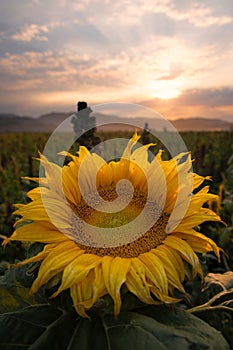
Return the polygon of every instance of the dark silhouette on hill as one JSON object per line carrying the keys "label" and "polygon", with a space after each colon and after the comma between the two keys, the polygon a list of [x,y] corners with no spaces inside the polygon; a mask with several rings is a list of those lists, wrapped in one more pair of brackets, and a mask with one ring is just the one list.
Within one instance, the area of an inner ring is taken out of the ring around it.
{"label": "dark silhouette on hill", "polygon": [[83,101],[79,101],[77,104],[77,112],[72,119],[71,123],[72,122],[75,134],[75,143],[85,146],[89,150],[93,147],[97,145],[100,141],[99,137],[95,136],[96,128],[96,119],[92,114],[91,116],[92,110],[90,107],[88,107],[87,103]]}

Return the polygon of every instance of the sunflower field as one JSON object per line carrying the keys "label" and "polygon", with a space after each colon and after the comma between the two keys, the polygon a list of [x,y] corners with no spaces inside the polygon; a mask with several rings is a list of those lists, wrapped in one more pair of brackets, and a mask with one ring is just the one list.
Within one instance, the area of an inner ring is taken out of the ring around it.
{"label": "sunflower field", "polygon": [[[0,239],[2,244],[0,250],[0,350],[79,349],[113,350],[192,349],[233,349],[233,132],[184,132],[180,134],[189,152],[179,154],[172,158],[162,144],[150,134],[139,148],[134,148],[141,135],[127,133],[97,132],[100,141],[124,137],[129,140],[121,158],[105,163],[101,157],[95,154],[91,155],[85,147],[74,146],[69,152],[60,152],[65,160],[63,167],[59,167],[43,155],[43,150],[50,135],[43,133],[28,133],[0,134]],[[135,235],[129,243],[124,237],[135,233],[122,230],[121,244],[117,235],[118,227],[128,227],[147,205],[146,217],[139,220],[137,226],[144,225],[155,217],[155,223],[149,226],[144,235]],[[129,204],[123,210],[117,201],[118,191],[128,192],[125,187],[117,188],[117,184],[125,179],[129,180],[134,190]],[[179,211],[187,197],[189,202],[182,219],[179,219]],[[40,163],[44,169],[44,176],[38,188],[38,181]],[[104,238],[110,245],[101,241],[102,228],[112,233]],[[94,185],[103,201],[93,196]],[[148,148],[154,154],[154,158],[148,161]],[[76,181],[77,173],[82,184],[83,193]],[[94,234],[100,233],[96,242],[91,225],[95,226]],[[191,191],[187,192],[189,180],[193,183]],[[145,199],[150,188],[150,202]],[[94,169],[99,170],[93,182]],[[178,202],[177,215],[172,214]],[[77,217],[82,219],[88,226],[81,224]]]}

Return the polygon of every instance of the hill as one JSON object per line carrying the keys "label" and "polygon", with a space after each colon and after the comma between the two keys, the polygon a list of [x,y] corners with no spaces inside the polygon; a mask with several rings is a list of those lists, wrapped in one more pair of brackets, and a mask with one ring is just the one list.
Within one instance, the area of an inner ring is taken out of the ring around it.
{"label": "hill", "polygon": [[[51,113],[45,114],[37,118],[22,116],[18,116],[14,114],[0,114],[0,132],[46,132],[50,133],[60,124],[74,112],[66,113],[62,113],[55,112]],[[97,125],[107,124],[98,128],[101,130],[114,131],[133,130],[137,127],[144,128],[145,123],[148,123],[150,129],[153,130],[173,129],[162,119],[148,119],[144,117],[132,118],[124,118],[124,121],[119,116],[99,114],[101,113],[95,113]],[[179,131],[218,131],[222,130],[227,131],[233,130],[233,123],[217,119],[213,119],[198,117],[192,117],[194,118],[178,119],[169,122]]]}
{"label": "hill", "polygon": [[192,117],[194,118],[181,119],[177,119],[172,122],[176,129],[180,131],[228,131],[233,130],[233,121],[232,123],[225,121],[217,119],[210,119],[199,117]]}

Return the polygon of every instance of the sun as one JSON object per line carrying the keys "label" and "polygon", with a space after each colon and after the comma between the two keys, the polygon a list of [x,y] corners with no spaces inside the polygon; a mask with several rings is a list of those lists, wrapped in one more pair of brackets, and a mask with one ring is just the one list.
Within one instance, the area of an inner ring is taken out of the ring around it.
{"label": "sun", "polygon": [[177,98],[181,93],[180,82],[178,82],[174,80],[161,80],[157,81],[152,81],[147,84],[147,89],[150,94],[151,95],[156,98],[163,99],[170,99]]}

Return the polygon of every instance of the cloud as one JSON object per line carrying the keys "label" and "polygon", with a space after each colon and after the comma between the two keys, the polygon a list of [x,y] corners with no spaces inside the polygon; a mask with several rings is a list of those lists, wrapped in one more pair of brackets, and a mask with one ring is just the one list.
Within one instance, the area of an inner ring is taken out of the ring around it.
{"label": "cloud", "polygon": [[62,50],[55,53],[51,51],[41,52],[26,52],[23,54],[6,54],[4,58],[0,58],[0,68],[1,86],[3,90],[25,91],[34,90],[41,88],[45,91],[59,91],[79,89],[85,88],[86,90],[94,88],[97,92],[103,86],[107,89],[115,89],[124,83],[127,84],[124,77],[125,68],[128,61],[128,56],[121,54],[114,58],[107,56],[102,56],[102,62],[97,58],[93,58],[86,54],[79,54],[66,50]]}
{"label": "cloud", "polygon": [[171,18],[177,21],[187,21],[195,26],[200,27],[221,26],[228,24],[233,22],[233,16],[223,15],[217,15],[213,14],[213,10],[211,7],[207,7],[204,3],[191,2],[187,2],[185,6],[182,2],[182,7],[177,7],[175,2],[171,1],[165,10],[166,15]]}
{"label": "cloud", "polygon": [[[111,4],[114,8],[114,15],[105,18],[108,23],[114,20],[114,17],[118,17],[121,23],[130,25],[135,23],[139,23],[140,19],[146,14],[163,14],[175,21],[186,21],[197,27],[201,27],[222,26],[233,22],[233,17],[227,14],[219,15],[218,11],[214,12],[214,8],[198,2],[192,1],[181,2],[173,0],[163,0],[165,1],[157,0],[137,0],[133,3],[126,0],[122,0]],[[88,1],[82,2],[82,9],[88,6]],[[107,14],[104,10],[102,14]],[[81,8],[80,3],[77,7]]]}
{"label": "cloud", "polygon": [[[60,21],[51,21],[50,23],[41,25],[33,24],[28,24],[23,26],[19,32],[14,34],[10,36],[10,39],[16,40],[17,41],[21,41],[30,42],[34,40],[43,41],[48,41],[48,35],[51,31],[58,27],[65,27],[65,23]],[[46,34],[46,35],[43,34],[47,33]]]}
{"label": "cloud", "polygon": [[[27,51],[21,54],[5,54],[0,60],[0,79],[2,89],[17,92],[29,92],[41,89],[48,94],[63,91],[81,91],[85,93],[94,92],[104,100],[110,91],[115,91],[115,95],[122,99],[130,94],[136,98],[149,98],[157,95],[161,96],[161,89],[166,96],[166,86],[170,91],[170,96],[179,94],[179,90],[185,88],[188,81],[197,81],[210,74],[216,62],[208,58],[213,56],[215,48],[211,46],[201,48],[197,51],[186,47],[184,42],[177,39],[160,36],[150,41],[128,49],[123,48],[120,52],[114,55],[107,51],[95,51],[95,55],[84,49],[85,45],[80,45],[81,49],[77,50],[70,45],[55,51],[49,49],[41,52],[33,51]],[[151,52],[151,47],[155,48]]]}
{"label": "cloud", "polygon": [[[231,72],[233,68],[233,48],[232,43],[233,3],[229,0],[216,1],[180,0],[121,0],[117,1],[109,0],[53,0],[49,1],[35,0],[11,0],[11,2],[3,2],[0,29],[0,83],[2,91],[9,95],[12,99],[22,100],[22,106],[27,97],[35,94],[45,101],[54,101],[64,98],[64,103],[76,92],[94,100],[106,101],[110,98],[119,99],[129,98],[133,101],[150,100],[156,97],[169,94],[166,89],[174,96],[180,93],[180,97],[171,101],[155,100],[162,109],[172,105],[175,108],[168,110],[174,114],[179,112],[181,103],[191,115],[193,107],[221,110],[226,109],[231,105],[221,105],[224,96],[225,101],[230,101],[226,91],[211,92],[210,87],[232,86]],[[192,90],[196,87],[203,89]],[[0,103],[4,102],[2,97]]]}
{"label": "cloud", "polygon": [[201,106],[216,107],[233,106],[233,87],[224,87],[220,88],[200,89],[191,89],[186,91],[179,97],[178,102],[179,103],[183,105],[192,106],[199,105],[197,106],[203,105]]}
{"label": "cloud", "polygon": [[20,32],[15,34],[11,36],[11,39],[19,41],[25,41],[29,42],[33,40],[46,41],[48,41],[48,37],[42,34],[47,33],[49,32],[49,28],[45,25],[41,25],[31,24],[30,25],[26,25],[22,28]]}
{"label": "cloud", "polygon": [[201,3],[194,2],[182,9],[175,6],[175,3],[171,2],[167,8],[165,13],[169,17],[177,21],[187,21],[195,26],[200,27],[221,26],[228,24],[233,22],[233,16],[223,15],[214,15],[212,8],[208,7]]}
{"label": "cloud", "polygon": [[202,89],[198,88],[194,89],[188,89],[184,91],[181,95],[176,98],[167,100],[157,99],[157,98],[145,100],[138,102],[153,109],[165,116],[172,119],[191,117],[198,116],[209,118],[215,118],[224,119],[233,122],[233,87],[229,86],[229,87],[216,88]]}

